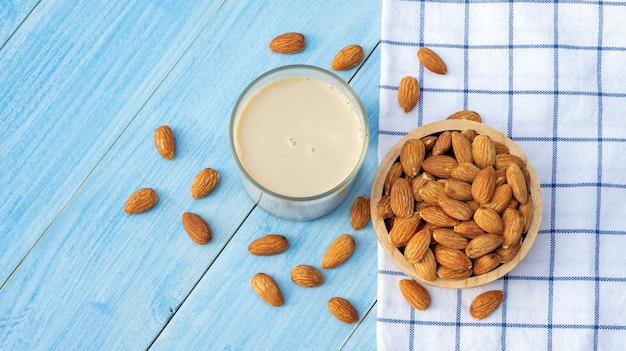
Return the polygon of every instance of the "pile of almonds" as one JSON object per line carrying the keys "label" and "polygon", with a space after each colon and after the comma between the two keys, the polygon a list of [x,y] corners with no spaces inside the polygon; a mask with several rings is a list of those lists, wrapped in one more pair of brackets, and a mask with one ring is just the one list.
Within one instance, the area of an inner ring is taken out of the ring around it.
{"label": "pile of almonds", "polygon": [[510,261],[518,253],[525,234],[529,228],[533,202],[529,195],[530,177],[524,162],[520,157],[510,154],[506,145],[493,140],[487,135],[479,135],[473,130],[459,131],[447,131],[417,139],[408,139],[402,147],[399,156],[386,175],[382,196],[376,207],[376,214],[385,220],[391,243],[401,251],[405,259],[413,266],[420,277],[427,281],[433,281],[438,277],[442,279],[463,279],[488,273],[503,263]]}

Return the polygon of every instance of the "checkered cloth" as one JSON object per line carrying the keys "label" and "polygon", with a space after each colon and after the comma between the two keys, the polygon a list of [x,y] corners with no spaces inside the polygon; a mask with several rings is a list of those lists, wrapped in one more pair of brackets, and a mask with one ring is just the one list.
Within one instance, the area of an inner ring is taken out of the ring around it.
{"label": "checkered cloth", "polygon": [[[538,0],[512,1],[488,0],[484,1],[436,0],[410,1],[382,0],[382,17],[379,138],[379,160],[401,136],[421,125],[443,119],[457,110],[470,109],[480,113],[484,123],[505,133],[523,149],[537,171],[543,195],[543,220],[534,246],[521,264],[504,277],[486,286],[462,290],[426,287],[432,298],[432,305],[425,311],[414,310],[404,299],[398,289],[398,281],[406,277],[379,246],[377,342],[380,350],[622,350],[626,337],[626,3],[570,0],[557,2]],[[481,321],[474,321],[468,313],[470,303],[480,292],[498,288],[505,292],[505,301],[495,313]],[[405,114],[397,103],[397,87],[401,78],[408,75],[416,76],[423,90],[417,108]],[[418,65],[416,54],[421,46],[430,47],[442,57],[448,66],[448,74],[439,76]]]}

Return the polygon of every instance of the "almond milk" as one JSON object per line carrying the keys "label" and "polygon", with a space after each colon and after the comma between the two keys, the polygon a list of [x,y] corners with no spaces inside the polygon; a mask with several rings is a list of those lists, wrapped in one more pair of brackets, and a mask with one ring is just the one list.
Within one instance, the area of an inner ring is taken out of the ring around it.
{"label": "almond milk", "polygon": [[293,198],[305,198],[319,195],[334,189],[351,176],[360,165],[364,152],[365,139],[368,131],[364,131],[363,118],[347,97],[334,86],[319,79],[308,77],[285,77],[269,83],[256,91],[241,108],[234,125],[234,148],[241,164],[252,179],[268,190],[276,194]]}

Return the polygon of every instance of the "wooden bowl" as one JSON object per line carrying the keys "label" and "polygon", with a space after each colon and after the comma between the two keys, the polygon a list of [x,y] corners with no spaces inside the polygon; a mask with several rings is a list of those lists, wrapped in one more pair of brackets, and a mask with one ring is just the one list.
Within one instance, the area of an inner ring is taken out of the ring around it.
{"label": "wooden bowl", "polygon": [[[540,185],[535,170],[525,154],[512,140],[502,133],[484,124],[467,120],[454,120],[450,119],[431,123],[418,128],[410,132],[395,144],[381,161],[373,182],[371,197],[371,208],[372,222],[378,239],[383,249],[395,264],[406,274],[415,280],[431,286],[454,288],[466,288],[480,286],[498,279],[510,271],[524,258],[531,248],[536,238],[540,225],[542,213],[542,199]],[[509,153],[520,157],[525,163],[530,179],[529,195],[532,201],[532,214],[529,228],[525,235],[518,253],[509,261],[501,264],[490,272],[457,280],[437,278],[433,281],[426,280],[419,276],[412,263],[408,262],[401,251],[391,243],[385,220],[376,214],[376,206],[383,195],[385,179],[391,167],[399,158],[401,148],[408,139],[418,139],[445,131],[462,131],[464,130],[474,130],[479,134],[485,134],[489,136],[495,141],[502,143],[508,147]]]}

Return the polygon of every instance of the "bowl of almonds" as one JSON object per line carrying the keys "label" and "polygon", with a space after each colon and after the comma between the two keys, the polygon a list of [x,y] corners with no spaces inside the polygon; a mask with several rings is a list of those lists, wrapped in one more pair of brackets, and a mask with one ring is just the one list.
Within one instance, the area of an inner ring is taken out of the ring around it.
{"label": "bowl of almonds", "polygon": [[372,222],[379,242],[392,261],[408,276],[427,285],[454,288],[476,287],[494,281],[512,270],[527,254],[535,241],[541,220],[542,204],[540,184],[531,163],[518,145],[501,132],[474,120],[451,118],[422,126],[408,133],[393,146],[381,161],[372,186],[371,203]]}

